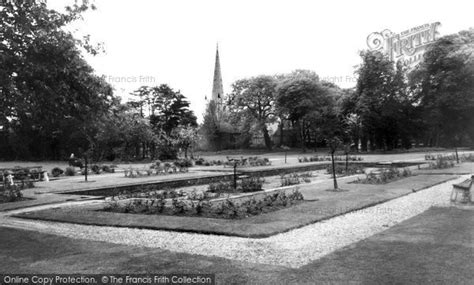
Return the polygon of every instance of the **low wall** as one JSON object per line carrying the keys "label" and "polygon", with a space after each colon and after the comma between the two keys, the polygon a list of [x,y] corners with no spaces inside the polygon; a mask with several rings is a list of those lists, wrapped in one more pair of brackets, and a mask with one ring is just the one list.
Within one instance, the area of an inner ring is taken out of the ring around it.
{"label": "low wall", "polygon": [[135,184],[118,185],[109,187],[104,187],[93,189],[81,190],[69,192],[64,192],[59,194],[85,195],[96,196],[111,196],[123,192],[129,193],[140,192],[146,192],[170,188],[176,188],[197,185],[207,184],[218,181],[228,181],[233,179],[233,174],[228,174],[224,175],[206,176],[195,178],[182,178],[174,180],[137,183]]}

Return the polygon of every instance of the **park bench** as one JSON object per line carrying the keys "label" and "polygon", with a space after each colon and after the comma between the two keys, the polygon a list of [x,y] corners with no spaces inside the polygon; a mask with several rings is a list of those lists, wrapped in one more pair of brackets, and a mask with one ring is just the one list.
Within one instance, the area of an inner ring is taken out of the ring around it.
{"label": "park bench", "polygon": [[471,179],[468,179],[458,184],[453,184],[453,188],[450,199],[453,203],[457,201],[458,194],[461,193],[461,197],[460,202],[463,203],[467,203],[471,202],[471,190],[473,182],[474,176],[471,176]]}

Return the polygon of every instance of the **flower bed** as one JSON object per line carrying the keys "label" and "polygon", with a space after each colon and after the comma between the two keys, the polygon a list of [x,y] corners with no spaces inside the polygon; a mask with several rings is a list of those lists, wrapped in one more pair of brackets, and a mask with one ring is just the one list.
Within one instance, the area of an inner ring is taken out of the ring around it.
{"label": "flower bed", "polygon": [[177,160],[173,162],[162,162],[157,160],[148,167],[150,168],[144,168],[140,169],[131,167],[124,169],[124,173],[125,177],[130,178],[134,178],[146,176],[159,175],[165,175],[170,174],[183,173],[188,172],[188,167],[192,166],[192,162],[188,160]]}
{"label": "flower bed", "polygon": [[26,200],[26,198],[24,198],[22,193],[21,190],[22,189],[20,185],[14,185],[10,186],[6,185],[6,189],[1,189],[0,192],[0,203],[5,203]]}
{"label": "flower bed", "polygon": [[450,158],[453,158],[451,157],[447,157],[439,156],[434,162],[430,162],[428,169],[443,169],[450,168],[454,167],[454,160]]}
{"label": "flower bed", "polygon": [[227,161],[217,160],[205,160],[204,158],[200,158],[196,159],[195,163],[196,165],[205,166],[213,166],[217,165],[218,166],[222,165],[225,167],[234,167],[235,164],[240,167],[247,167],[266,166],[270,166],[271,164],[270,160],[267,158],[261,158],[257,156],[253,156],[255,157],[249,157],[245,158],[243,157],[237,158],[233,158],[227,157]]}
{"label": "flower bed", "polygon": [[[346,171],[346,166],[343,164],[335,164],[335,171],[336,175],[348,175],[363,174],[364,172],[364,165],[358,164],[349,164]],[[332,175],[333,173],[332,164],[328,165],[326,171],[327,173]]]}
{"label": "flower bed", "polygon": [[209,184],[208,189],[209,192],[218,193],[222,193],[251,192],[262,191],[263,189],[262,187],[266,179],[259,177],[251,177],[245,178],[237,181],[235,186],[233,181],[221,181],[214,183]]}
{"label": "flower bed", "polygon": [[[307,162],[327,161],[331,161],[331,157],[329,156],[324,156],[315,155],[308,157],[304,156],[302,157],[298,157],[298,162],[302,163]],[[348,161],[361,161],[363,160],[362,157],[353,155],[349,155],[347,158]],[[346,161],[346,156],[338,155],[337,155],[333,157],[335,161]]]}
{"label": "flower bed", "polygon": [[135,214],[158,215],[197,216],[210,218],[239,219],[279,210],[302,202],[305,197],[295,188],[290,194],[285,191],[277,191],[271,194],[265,194],[257,196],[252,196],[245,199],[233,198],[228,198],[224,200],[211,200],[201,199],[195,200],[190,198],[198,198],[189,196],[181,197],[167,198],[164,196],[154,198],[119,200],[112,200],[104,207],[103,211],[113,212]]}
{"label": "flower bed", "polygon": [[408,177],[412,175],[411,171],[407,168],[402,169],[404,170],[400,170],[397,168],[384,168],[386,169],[382,169],[379,171],[371,171],[370,173],[366,174],[366,178],[362,179],[358,178],[354,183],[373,184],[384,184],[403,178]]}

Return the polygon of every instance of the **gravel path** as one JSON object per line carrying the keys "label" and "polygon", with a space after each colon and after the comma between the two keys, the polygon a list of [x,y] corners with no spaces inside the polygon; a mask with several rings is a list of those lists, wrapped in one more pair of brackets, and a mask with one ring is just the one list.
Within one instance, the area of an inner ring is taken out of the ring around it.
{"label": "gravel path", "polygon": [[0,215],[0,225],[5,226],[32,230],[74,238],[165,249],[170,251],[221,257],[249,262],[271,264],[297,268],[350,244],[357,242],[385,230],[394,225],[423,212],[433,205],[442,206],[449,206],[449,197],[453,183],[461,182],[469,176],[464,176],[457,179],[372,207],[359,211],[350,213],[284,233],[262,239],[243,238],[149,230],[91,226],[49,222],[26,220],[8,217],[4,214]]}

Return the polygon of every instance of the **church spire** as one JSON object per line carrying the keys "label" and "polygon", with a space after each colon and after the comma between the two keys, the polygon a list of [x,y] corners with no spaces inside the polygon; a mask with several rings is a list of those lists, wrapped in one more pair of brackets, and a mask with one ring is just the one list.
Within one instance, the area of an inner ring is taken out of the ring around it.
{"label": "church spire", "polygon": [[217,43],[216,50],[216,55],[214,73],[213,83],[212,94],[211,100],[212,100],[217,103],[218,106],[220,107],[224,98],[224,93],[222,79],[222,78],[219,55],[218,45]]}

